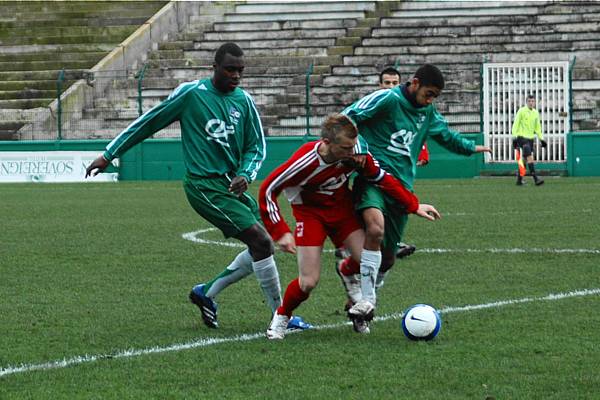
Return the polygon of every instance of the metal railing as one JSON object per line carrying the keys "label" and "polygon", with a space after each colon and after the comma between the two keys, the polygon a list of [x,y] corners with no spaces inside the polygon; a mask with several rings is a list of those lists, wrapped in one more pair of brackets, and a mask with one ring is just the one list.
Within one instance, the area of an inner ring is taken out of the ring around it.
{"label": "metal railing", "polygon": [[[56,76],[56,100],[46,107],[27,110],[0,110],[3,121],[19,121],[12,124],[15,139],[28,140],[110,139],[117,135],[140,115],[166,98],[184,79],[159,75],[145,65],[136,71],[127,70],[109,71],[94,75],[61,70]],[[332,74],[314,73],[315,68],[312,64],[307,66],[304,73],[296,75],[268,76],[254,75],[244,77],[242,83],[255,100],[262,116],[266,136],[307,136],[317,134],[320,125],[326,115],[340,111],[357,99],[377,89],[377,75],[360,74],[355,77],[339,77]],[[498,124],[497,112],[487,112],[479,105],[483,103],[483,75],[479,71],[454,69],[443,73],[452,77],[443,93],[436,101],[436,107],[447,119],[452,129],[466,133],[476,133],[484,131],[485,114]],[[568,106],[568,126],[581,130],[597,131],[600,112],[597,100],[588,98],[573,98],[571,88],[566,96],[570,102]],[[179,125],[175,124],[158,133],[154,137],[173,138],[180,136]],[[409,80],[408,72],[403,72],[402,81]],[[78,100],[79,108],[73,107],[73,97]],[[499,86],[501,80],[496,79],[494,85]],[[397,65],[407,71],[409,67]],[[568,74],[572,73],[573,60]]]}

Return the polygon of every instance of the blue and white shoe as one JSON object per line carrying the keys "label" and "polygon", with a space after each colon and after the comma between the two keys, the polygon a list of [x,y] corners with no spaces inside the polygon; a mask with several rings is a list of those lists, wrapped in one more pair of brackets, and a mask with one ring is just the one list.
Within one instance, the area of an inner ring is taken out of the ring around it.
{"label": "blue and white shoe", "polygon": [[190,293],[189,296],[190,301],[194,304],[200,309],[202,317],[204,324],[210,328],[218,329],[217,314],[217,303],[213,300],[205,295],[204,290],[205,284],[199,284],[194,287]]}
{"label": "blue and white shoe", "polygon": [[302,317],[298,316],[292,316],[288,322],[286,331],[289,331],[304,330],[313,328],[313,325],[304,321]]}

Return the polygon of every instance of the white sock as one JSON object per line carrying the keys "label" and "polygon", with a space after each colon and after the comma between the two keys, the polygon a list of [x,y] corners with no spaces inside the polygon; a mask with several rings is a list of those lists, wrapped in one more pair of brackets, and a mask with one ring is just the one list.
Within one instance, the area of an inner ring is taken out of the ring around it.
{"label": "white sock", "polygon": [[216,277],[212,280],[208,289],[205,294],[207,297],[214,298],[223,290],[230,285],[244,278],[253,272],[253,268],[252,264],[253,260],[248,250],[244,250],[236,256],[236,257],[228,267]]}
{"label": "white sock", "polygon": [[361,289],[363,298],[375,305],[376,301],[375,284],[379,267],[381,263],[381,251],[374,251],[363,249],[362,251],[360,264],[361,280]]}
{"label": "white sock", "polygon": [[281,304],[281,289],[278,271],[273,256],[269,257],[252,263],[253,269],[265,296],[266,300],[272,311],[274,313]]}

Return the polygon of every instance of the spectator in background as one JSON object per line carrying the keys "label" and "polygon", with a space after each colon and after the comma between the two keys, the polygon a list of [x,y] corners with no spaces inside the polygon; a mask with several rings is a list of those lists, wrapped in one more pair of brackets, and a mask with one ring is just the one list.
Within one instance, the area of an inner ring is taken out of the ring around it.
{"label": "spectator in background", "polygon": [[[512,128],[513,146],[517,153],[517,162],[522,156],[525,160],[528,168],[536,186],[542,185],[545,182],[537,176],[535,169],[533,157],[533,144],[536,135],[540,141],[541,145],[545,148],[547,144],[542,135],[539,113],[535,108],[536,101],[534,96],[531,94],[527,96],[526,102],[527,104],[518,110]],[[523,185],[523,176],[525,172],[517,171],[517,185]]]}

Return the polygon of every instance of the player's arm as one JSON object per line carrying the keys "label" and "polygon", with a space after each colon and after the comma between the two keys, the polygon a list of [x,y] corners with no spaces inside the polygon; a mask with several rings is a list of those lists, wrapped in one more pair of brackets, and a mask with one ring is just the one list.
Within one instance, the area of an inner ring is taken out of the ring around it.
{"label": "player's arm", "polygon": [[439,219],[441,214],[432,206],[427,204],[420,204],[416,195],[404,187],[401,181],[397,179],[379,167],[378,163],[369,153],[358,157],[364,157],[363,167],[359,171],[366,179],[380,188],[397,202],[404,207],[407,213],[414,213],[422,217],[430,220]]}
{"label": "player's arm", "polygon": [[487,146],[475,145],[474,141],[465,138],[460,133],[450,129],[447,122],[444,117],[439,114],[436,110],[433,110],[432,120],[429,127],[429,136],[433,138],[438,143],[450,151],[458,154],[467,155],[483,152],[487,152],[491,153],[491,149]]}
{"label": "player's arm", "polygon": [[252,98],[248,93],[244,92],[246,99],[248,110],[244,123],[244,147],[240,165],[230,186],[230,191],[238,195],[244,192],[248,188],[248,184],[255,180],[258,172],[266,156],[266,145],[262,126],[257,108]]}
{"label": "player's arm", "polygon": [[185,100],[185,96],[195,85],[191,83],[186,83],[178,87],[168,98],[139,117],[115,138],[108,144],[103,154],[94,160],[86,169],[86,177],[95,175],[103,171],[110,163],[114,159],[119,157],[132,147],[180,118],[180,114],[182,109],[182,105]]}

